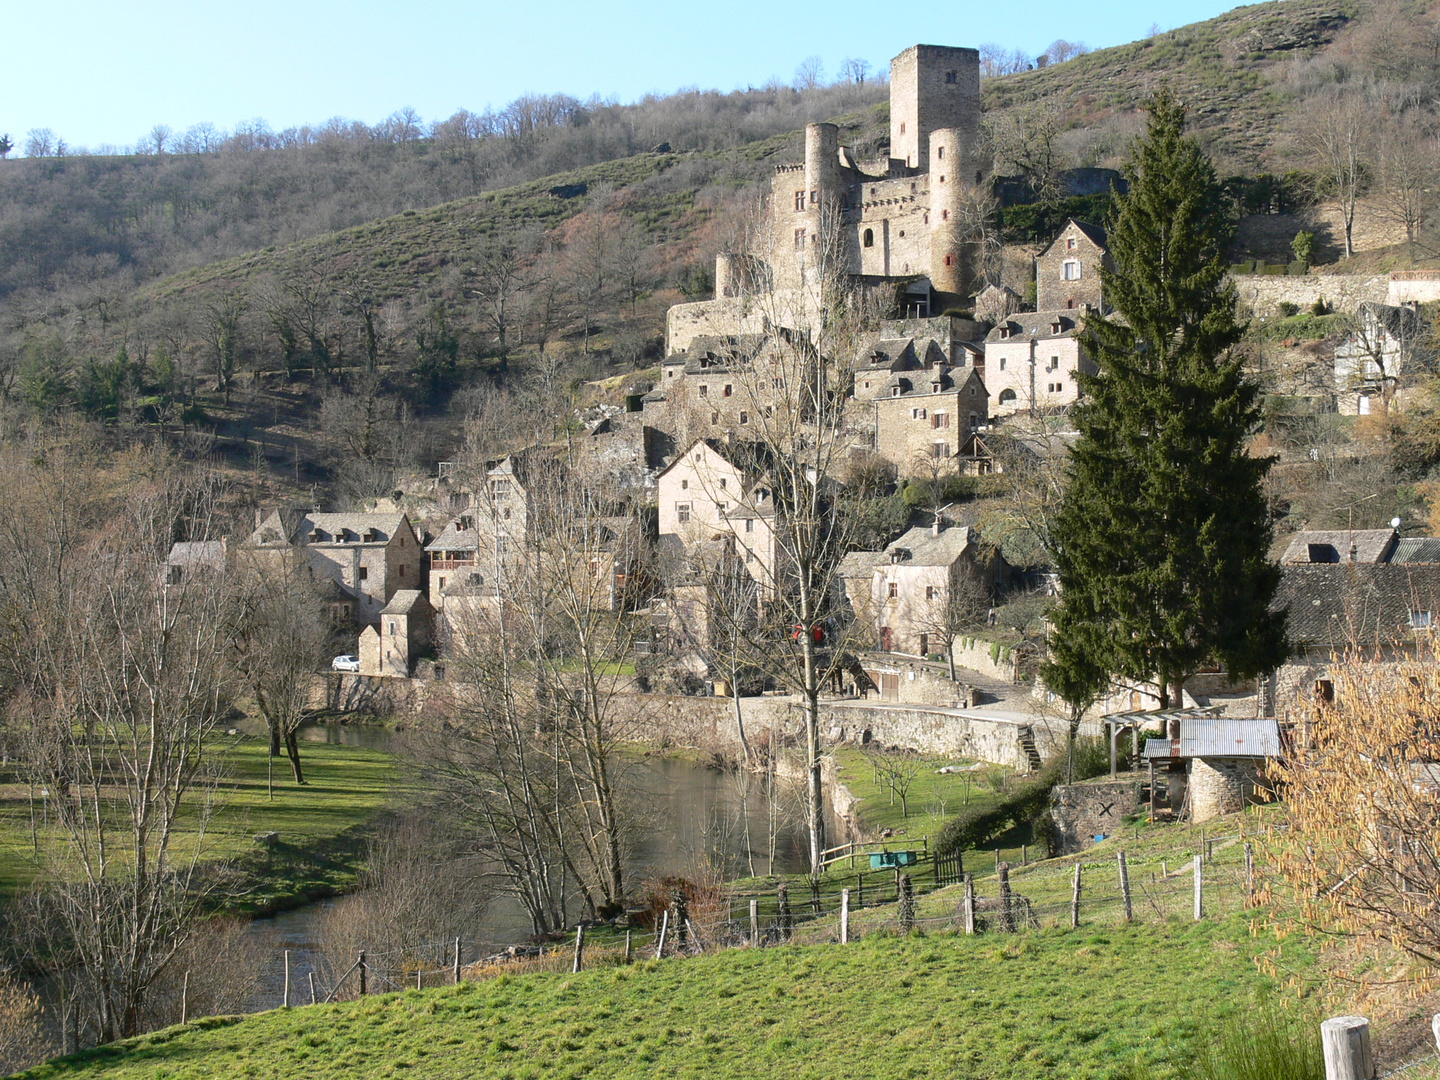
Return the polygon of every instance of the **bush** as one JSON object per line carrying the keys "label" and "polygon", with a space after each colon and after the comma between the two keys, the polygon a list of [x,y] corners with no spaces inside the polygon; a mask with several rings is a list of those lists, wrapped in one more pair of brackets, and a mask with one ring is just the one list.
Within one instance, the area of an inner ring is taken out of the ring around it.
{"label": "bush", "polygon": [[1299,313],[1299,306],[1292,302],[1284,301],[1278,304],[1278,310],[1280,315],[1285,318],[1293,317]]}
{"label": "bush", "polygon": [[1315,301],[1310,310],[1311,314],[1317,316],[1324,316],[1330,313],[1330,309],[1322,296]]}
{"label": "bush", "polygon": [[1051,790],[1063,775],[1062,770],[1053,766],[1019,784],[1014,791],[994,806],[969,808],[945,823],[936,839],[936,851],[943,855],[985,847],[992,839],[1014,827],[1024,826],[1037,819],[1048,810]]}
{"label": "bush", "polygon": [[1309,266],[1307,262],[1297,260],[1288,264],[1287,269],[1288,276],[1300,277],[1308,275]]}

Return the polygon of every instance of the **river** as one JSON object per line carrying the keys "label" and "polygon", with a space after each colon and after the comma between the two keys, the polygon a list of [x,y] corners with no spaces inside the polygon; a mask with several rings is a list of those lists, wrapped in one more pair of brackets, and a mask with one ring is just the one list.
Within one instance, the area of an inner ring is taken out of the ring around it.
{"label": "river", "polygon": [[[737,784],[731,774],[683,757],[637,756],[626,758],[625,785],[641,810],[635,816],[645,824],[631,840],[631,858],[627,870],[631,883],[668,876],[694,876],[703,865],[721,866],[728,875],[743,875],[749,871]],[[274,958],[266,972],[255,1009],[278,1006],[283,984],[283,952],[291,952],[292,979],[303,988],[315,955],[317,925],[331,901],[324,901],[254,922],[252,930]],[[498,897],[472,931],[471,940],[497,946],[523,941],[530,933],[529,922],[515,901]],[[389,750],[397,748],[391,731],[377,726],[319,725],[303,729],[302,739]],[[778,830],[776,873],[801,873],[808,867],[807,842],[803,823],[791,819]],[[766,809],[752,782],[748,819],[756,872],[766,874]]]}

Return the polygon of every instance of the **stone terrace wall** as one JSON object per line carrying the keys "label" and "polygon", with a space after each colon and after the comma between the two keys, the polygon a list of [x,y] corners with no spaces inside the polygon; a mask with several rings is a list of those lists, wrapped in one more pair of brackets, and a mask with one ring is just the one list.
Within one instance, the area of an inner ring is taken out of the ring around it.
{"label": "stone terrace wall", "polygon": [[1053,855],[1070,854],[1094,846],[1097,836],[1111,836],[1120,831],[1124,816],[1139,813],[1143,806],[1142,781],[1134,777],[1123,780],[1104,780],[1057,786],[1052,793],[1050,840],[1050,850]]}
{"label": "stone terrace wall", "polygon": [[1015,685],[1017,679],[1012,650],[1007,647],[999,647],[985,639],[957,636],[952,645],[954,660],[957,666],[977,672],[985,676]]}
{"label": "stone terrace wall", "polygon": [[1261,275],[1242,275],[1234,278],[1241,307],[1251,309],[1259,318],[1273,318],[1279,316],[1279,305],[1283,302],[1294,303],[1303,311],[1322,298],[1335,310],[1354,312],[1363,301],[1386,302],[1390,281],[1386,275],[1323,275],[1311,274],[1298,277]]}

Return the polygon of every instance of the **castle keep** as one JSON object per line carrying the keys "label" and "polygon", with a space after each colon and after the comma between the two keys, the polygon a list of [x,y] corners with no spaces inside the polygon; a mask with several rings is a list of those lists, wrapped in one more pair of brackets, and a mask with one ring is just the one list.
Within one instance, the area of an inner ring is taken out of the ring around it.
{"label": "castle keep", "polygon": [[916,44],[891,62],[890,152],[886,157],[860,162],[839,140],[839,128],[826,122],[807,125],[804,163],[776,166],[764,228],[745,253],[723,253],[717,258],[715,300],[672,307],[667,320],[668,352],[687,351],[694,338],[764,332],[763,320],[745,298],[759,292],[794,294],[796,311],[805,310],[804,292],[821,260],[839,258],[844,273],[866,284],[896,283],[904,286],[906,314],[921,317],[966,304],[977,284],[967,243],[964,207],[978,186],[986,182],[990,166],[980,153],[979,55],[976,49]]}

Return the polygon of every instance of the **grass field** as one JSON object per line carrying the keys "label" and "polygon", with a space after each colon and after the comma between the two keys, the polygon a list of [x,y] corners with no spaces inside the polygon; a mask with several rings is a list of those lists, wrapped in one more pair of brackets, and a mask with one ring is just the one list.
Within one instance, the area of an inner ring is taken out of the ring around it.
{"label": "grass field", "polygon": [[962,773],[938,773],[941,767],[949,765],[969,766],[972,761],[958,757],[925,757],[908,790],[908,816],[900,800],[894,797],[882,779],[878,780],[865,754],[859,748],[846,746],[835,750],[839,781],[861,800],[859,816],[866,832],[872,834],[888,828],[899,838],[935,837],[946,818],[970,807],[993,805],[1000,797],[994,782],[1012,771],[999,766]]}
{"label": "grass field", "polygon": [[[1167,1078],[1218,1018],[1246,1010],[1271,983],[1257,972],[1254,957],[1271,943],[1242,917],[1198,924],[1172,920],[1115,933],[1044,931],[1021,936],[872,936],[856,944],[730,950],[712,955],[563,974],[505,975],[464,985],[233,1019],[208,1020],[47,1064],[23,1075],[33,1078],[187,1078],[240,1076],[316,1080],[346,1077],[782,1077],[792,1080],[860,1076],[878,1080],[907,1077],[1125,1077],[1139,1058]],[[1308,958],[1298,950],[1288,963],[1303,966]]]}
{"label": "grass field", "polygon": [[[392,755],[371,749],[316,742],[301,743],[301,758],[308,783],[301,787],[292,781],[287,759],[275,761],[273,800],[267,794],[267,743],[262,737],[239,737],[228,746],[229,772],[220,792],[220,807],[204,840],[207,858],[233,861],[243,873],[247,890],[227,910],[256,912],[276,910],[317,896],[330,895],[353,884],[364,850],[363,827],[393,799],[397,775]],[[23,785],[0,785],[0,901],[11,897],[34,877],[29,793]],[[278,832],[280,843],[267,849],[255,843],[254,834]],[[176,850],[183,852],[194,837],[193,829],[177,836]],[[43,819],[42,804],[37,800],[35,813]]]}

